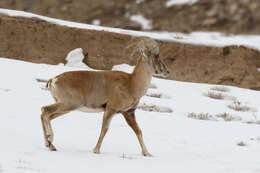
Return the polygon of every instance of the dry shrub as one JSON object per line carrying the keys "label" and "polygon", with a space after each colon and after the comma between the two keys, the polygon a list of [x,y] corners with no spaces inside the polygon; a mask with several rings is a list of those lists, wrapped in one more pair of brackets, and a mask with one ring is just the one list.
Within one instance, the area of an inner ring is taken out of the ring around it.
{"label": "dry shrub", "polygon": [[227,107],[236,111],[245,112],[250,111],[251,108],[250,107],[241,105],[241,102],[237,100],[233,102],[233,104],[227,106]]}
{"label": "dry shrub", "polygon": [[253,114],[254,120],[247,121],[246,123],[251,124],[256,124],[260,125],[260,121],[257,117],[256,114]]}
{"label": "dry shrub", "polygon": [[4,88],[0,88],[0,90],[5,91],[3,92],[8,92],[12,90]]}
{"label": "dry shrub", "polygon": [[133,160],[134,158],[130,156],[127,156],[124,152],[120,157],[120,158],[125,159]]}
{"label": "dry shrub", "polygon": [[237,116],[233,116],[227,113],[220,113],[222,114],[217,114],[216,117],[221,118],[223,118],[223,120],[228,121],[241,121],[242,120],[241,117]]}
{"label": "dry shrub", "polygon": [[169,99],[170,97],[169,96],[162,93],[147,93],[146,96],[158,98],[164,98]]}
{"label": "dry shrub", "polygon": [[191,118],[201,120],[212,120],[216,121],[217,119],[213,116],[207,113],[201,113],[197,114],[192,112],[193,113],[190,113],[186,116],[189,118]]}
{"label": "dry shrub", "polygon": [[173,37],[176,39],[183,39],[185,37],[181,36],[177,36],[179,35]]}
{"label": "dry shrub", "polygon": [[247,144],[245,142],[241,141],[240,142],[236,144],[239,146],[247,146]]}
{"label": "dry shrub", "polygon": [[252,121],[248,121],[245,123],[251,124],[255,124],[260,125],[260,120],[250,120]]}
{"label": "dry shrub", "polygon": [[219,93],[211,91],[208,91],[208,93],[206,93],[203,95],[213,99],[223,100],[223,99],[227,96],[222,93]]}
{"label": "dry shrub", "polygon": [[148,105],[144,103],[140,103],[142,104],[139,104],[137,108],[145,111],[154,112],[169,113],[173,112],[171,108],[161,106],[155,105],[151,104],[153,105]]}
{"label": "dry shrub", "polygon": [[229,88],[222,86],[217,86],[210,88],[212,90],[222,92],[228,92],[231,90]]}
{"label": "dry shrub", "polygon": [[225,99],[233,101],[236,101],[238,99],[234,96],[227,95],[226,94]]}

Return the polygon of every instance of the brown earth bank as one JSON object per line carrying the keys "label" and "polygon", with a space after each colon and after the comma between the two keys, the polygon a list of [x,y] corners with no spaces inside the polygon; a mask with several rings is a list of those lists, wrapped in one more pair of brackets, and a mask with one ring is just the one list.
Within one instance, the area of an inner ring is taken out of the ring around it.
{"label": "brown earth bank", "polygon": [[[137,37],[102,31],[73,28],[50,23],[37,19],[11,17],[0,15],[0,57],[5,57],[37,63],[44,63],[51,64],[66,63],[65,58],[68,52],[76,48],[82,48],[85,55],[84,62],[89,66],[96,69],[111,69],[113,65],[125,63],[132,65],[136,63],[136,56],[132,55],[135,45],[143,37]],[[254,60],[260,60],[260,52],[241,46],[215,47],[192,45],[174,42],[158,41],[160,48],[160,57],[169,66],[170,75],[168,79],[183,81],[230,85],[260,90],[260,78]]]}
{"label": "brown earth bank", "polygon": [[16,9],[17,10],[27,11],[51,17],[91,24],[96,19],[100,20],[100,25],[105,26],[122,28],[127,29],[142,30],[141,25],[131,20],[131,16],[140,14],[151,21],[152,30],[162,30],[180,32],[203,31],[218,31],[227,33],[244,34],[260,34],[260,4],[259,0],[198,0],[195,4],[177,5],[166,7],[167,0],[61,0],[57,1],[49,0],[0,0],[0,8]]}

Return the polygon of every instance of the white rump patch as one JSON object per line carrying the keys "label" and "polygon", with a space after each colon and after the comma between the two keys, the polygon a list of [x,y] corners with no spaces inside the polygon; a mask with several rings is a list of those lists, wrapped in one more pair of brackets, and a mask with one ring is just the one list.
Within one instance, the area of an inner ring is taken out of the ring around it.
{"label": "white rump patch", "polygon": [[86,107],[82,107],[78,109],[79,111],[84,112],[91,113],[95,113],[104,112],[104,109],[102,108],[92,108]]}
{"label": "white rump patch", "polygon": [[51,82],[51,85],[54,89],[55,87],[55,83],[57,80],[57,78],[53,78]]}

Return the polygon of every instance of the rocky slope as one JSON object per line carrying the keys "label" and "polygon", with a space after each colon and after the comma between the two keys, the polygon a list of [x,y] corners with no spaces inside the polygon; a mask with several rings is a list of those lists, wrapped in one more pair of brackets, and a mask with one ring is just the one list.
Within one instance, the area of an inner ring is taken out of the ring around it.
{"label": "rocky slope", "polygon": [[168,7],[166,6],[167,0],[108,0],[59,0],[61,1],[46,0],[42,1],[38,0],[0,0],[0,8],[14,9],[31,12],[47,16],[84,23],[95,23],[103,26],[116,27],[128,29],[140,30],[144,29],[140,24],[130,19],[132,15],[141,15],[145,18],[151,21],[151,30],[164,30],[178,32],[205,31],[218,31],[227,33],[244,34],[260,34],[260,5],[259,0],[198,0],[195,4],[176,5]]}

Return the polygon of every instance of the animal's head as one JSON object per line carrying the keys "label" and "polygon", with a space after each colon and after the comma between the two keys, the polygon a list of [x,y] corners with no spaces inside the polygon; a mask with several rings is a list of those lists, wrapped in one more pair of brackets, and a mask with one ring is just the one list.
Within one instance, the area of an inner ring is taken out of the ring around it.
{"label": "animal's head", "polygon": [[168,69],[167,67],[159,57],[159,47],[157,43],[157,42],[152,39],[145,39],[141,41],[140,41],[138,45],[138,49],[141,54],[142,59],[148,63],[153,71],[154,75],[157,76],[167,77],[169,73]]}

